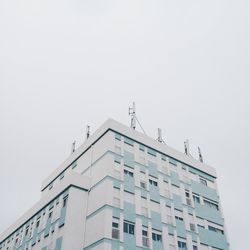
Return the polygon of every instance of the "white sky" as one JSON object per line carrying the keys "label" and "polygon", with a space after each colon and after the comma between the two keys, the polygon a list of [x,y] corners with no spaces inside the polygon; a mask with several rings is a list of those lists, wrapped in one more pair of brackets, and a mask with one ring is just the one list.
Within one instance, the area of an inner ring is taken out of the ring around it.
{"label": "white sky", "polygon": [[196,146],[201,145],[206,163],[213,165],[217,169],[220,194],[232,250],[245,250],[249,246],[250,170],[249,162],[250,148],[250,33],[249,0],[243,0],[198,0],[105,0],[52,0],[48,1],[26,0],[20,1],[0,0],[0,195],[1,199],[0,212],[0,231],[4,230],[39,199],[41,182],[69,155],[72,141],[77,139],[78,145],[83,141],[86,123],[90,123],[92,131],[96,129],[109,117],[129,125],[128,106],[134,100],[137,104],[138,118],[149,135],[156,138],[157,127],[161,127],[167,144],[182,151],[184,139],[189,138],[191,146],[191,153],[197,157]]}

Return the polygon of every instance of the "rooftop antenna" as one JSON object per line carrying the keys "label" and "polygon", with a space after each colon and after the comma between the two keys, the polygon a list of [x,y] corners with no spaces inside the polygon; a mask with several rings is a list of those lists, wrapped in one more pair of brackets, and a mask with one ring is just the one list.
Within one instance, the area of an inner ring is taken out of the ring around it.
{"label": "rooftop antenna", "polygon": [[185,142],[184,140],[184,151],[187,156],[190,156],[189,147],[189,141],[187,138]]}
{"label": "rooftop antenna", "polygon": [[158,129],[158,136],[157,140],[161,143],[163,143],[162,135],[162,131],[159,127]]}
{"label": "rooftop antenna", "polygon": [[134,101],[132,107],[129,107],[129,114],[131,117],[131,128],[135,130],[136,126],[136,121],[137,121],[144,134],[146,134],[146,133],[142,126],[137,118],[136,113],[135,107],[135,103]]}
{"label": "rooftop antenna", "polygon": [[88,124],[86,127],[86,140],[89,138],[90,134],[90,126]]}
{"label": "rooftop antenna", "polygon": [[162,143],[166,144],[164,140],[163,139],[162,135],[162,131],[159,127],[158,129],[158,135],[157,142],[158,140],[161,144]]}
{"label": "rooftop antenna", "polygon": [[131,128],[135,130],[136,126],[136,114],[135,107],[135,103],[134,101],[132,107],[129,107],[129,114],[131,117]]}
{"label": "rooftop antenna", "polygon": [[200,147],[198,147],[199,161],[203,163],[203,158]]}
{"label": "rooftop antenna", "polygon": [[72,155],[75,151],[76,142],[75,140],[72,144],[71,153]]}

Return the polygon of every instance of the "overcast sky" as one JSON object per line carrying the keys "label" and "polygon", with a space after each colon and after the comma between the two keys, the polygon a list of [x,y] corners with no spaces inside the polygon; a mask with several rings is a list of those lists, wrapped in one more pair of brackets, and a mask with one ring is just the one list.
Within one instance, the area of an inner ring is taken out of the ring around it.
{"label": "overcast sky", "polygon": [[250,177],[250,63],[250,33],[249,0],[67,0],[26,0],[20,1],[0,0],[0,198],[0,232],[12,223],[39,199],[41,182],[69,155],[72,141],[76,139],[78,147],[84,140],[86,124],[90,124],[93,132],[109,117],[129,125],[128,108],[132,101],[136,101],[138,117],[148,135],[157,138],[157,127],[162,127],[164,139],[168,145],[183,151],[183,141],[189,137],[192,156],[197,157],[196,146],[200,146],[203,152],[205,162],[215,167],[218,174],[218,184],[232,250],[245,250],[249,247]]}

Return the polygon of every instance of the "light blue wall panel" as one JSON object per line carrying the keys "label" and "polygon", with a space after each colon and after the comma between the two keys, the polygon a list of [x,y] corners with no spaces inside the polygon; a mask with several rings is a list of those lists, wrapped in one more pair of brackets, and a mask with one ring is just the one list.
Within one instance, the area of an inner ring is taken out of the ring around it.
{"label": "light blue wall panel", "polygon": [[56,242],[55,250],[61,250],[63,237],[61,237],[57,239]]}
{"label": "light blue wall panel", "polygon": [[198,203],[195,203],[195,210],[196,216],[200,217],[209,221],[211,221],[218,224],[223,225],[224,225],[224,219],[222,217],[220,212],[215,209],[209,207],[205,205],[202,205]]}
{"label": "light blue wall panel", "polygon": [[181,196],[174,194],[173,193],[174,208],[178,210],[183,211],[183,208]]}
{"label": "light blue wall panel", "polygon": [[186,238],[186,234],[185,225],[184,221],[176,220],[176,226],[177,234],[179,237]]}
{"label": "light blue wall panel", "polygon": [[130,168],[134,168],[135,163],[134,160],[134,154],[131,153],[127,151],[124,151],[124,165],[130,167]]}
{"label": "light blue wall panel", "polygon": [[152,211],[151,212],[151,216],[152,228],[162,231],[162,228],[161,217],[160,213],[159,213]]}
{"label": "light blue wall panel", "polygon": [[219,201],[219,198],[215,189],[213,189],[198,182],[192,180],[191,183],[192,192],[193,192],[209,199],[217,202]]}
{"label": "light blue wall panel", "polygon": [[150,161],[148,163],[148,167],[149,175],[157,178],[158,176],[157,168],[157,164],[154,163]]}
{"label": "light blue wall panel", "polygon": [[135,205],[131,203],[127,202],[124,202],[124,219],[128,221],[135,222],[136,215],[135,212]]}
{"label": "light blue wall panel", "polygon": [[199,235],[200,241],[201,243],[209,245],[220,249],[227,250],[229,249],[229,247],[225,237],[226,236],[219,233],[214,232],[207,229],[204,229],[199,227]]}
{"label": "light blue wall panel", "polygon": [[179,176],[177,172],[171,171],[170,177],[171,181],[171,184],[176,186],[179,187],[180,187],[180,181]]}

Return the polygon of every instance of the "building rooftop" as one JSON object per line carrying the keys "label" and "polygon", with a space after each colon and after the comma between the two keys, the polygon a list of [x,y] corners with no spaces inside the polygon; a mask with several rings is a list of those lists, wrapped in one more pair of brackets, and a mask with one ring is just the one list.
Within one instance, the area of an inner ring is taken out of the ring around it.
{"label": "building rooftop", "polygon": [[43,181],[41,190],[43,190],[54,180],[65,170],[87,150],[97,141],[109,130],[114,131],[123,135],[127,137],[159,152],[163,154],[171,157],[183,163],[199,170],[216,178],[216,172],[214,168],[191,157],[177,150],[172,148],[165,144],[161,143],[154,139],[142,133],[120,123],[112,119],[108,119],[104,124],[91,135],[81,146],[76,149],[74,153],[69,156],[63,163],[59,165],[59,167],[54,170],[50,176],[49,176]]}

